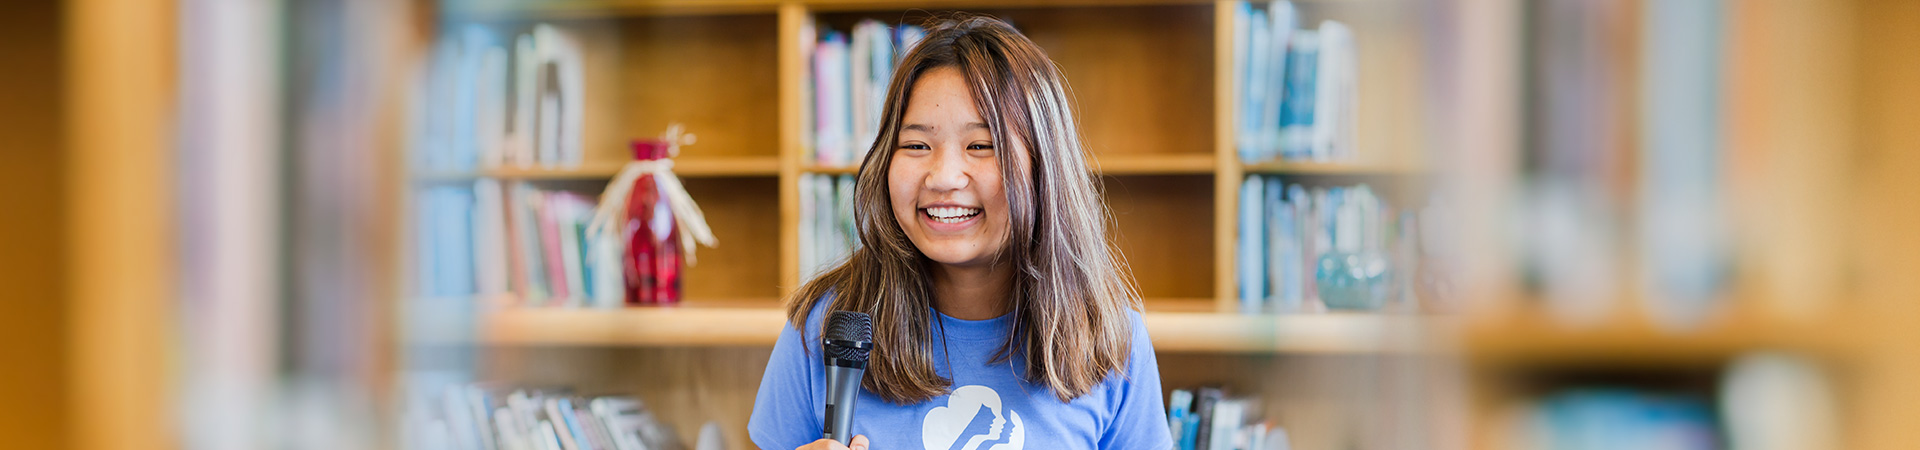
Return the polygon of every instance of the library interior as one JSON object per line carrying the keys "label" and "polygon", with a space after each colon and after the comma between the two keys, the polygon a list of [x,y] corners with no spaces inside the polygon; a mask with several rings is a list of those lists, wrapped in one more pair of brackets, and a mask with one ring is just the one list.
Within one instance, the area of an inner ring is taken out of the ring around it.
{"label": "library interior", "polygon": [[[1,280],[12,294],[0,306],[0,449],[786,450],[776,427],[834,430],[836,394],[857,402],[838,411],[880,448],[917,439],[928,449],[1137,448],[1194,450],[1441,449],[1893,450],[1920,443],[1920,4],[1917,0],[34,0],[0,4],[0,61],[23,64],[0,74]],[[1045,93],[978,111],[1064,118],[1058,131],[986,118],[987,155],[908,146],[917,86],[930,86],[929,54],[973,45],[987,53],[967,85],[980,106],[1037,83]],[[1000,319],[960,319],[945,277],[965,268],[919,252],[917,231],[986,226],[1011,219],[1016,233],[988,264],[1008,270]],[[980,160],[1009,177],[1008,204],[920,209],[913,225],[895,211],[912,153]],[[1037,354],[1105,361],[1080,338],[1101,339],[1102,302],[1131,306],[1137,354],[1068,406],[1059,362]],[[987,330],[1012,390],[962,376],[946,357],[947,327]],[[945,378],[936,397],[910,403],[874,390],[919,367]],[[833,300],[831,325],[801,292],[813,280],[841,280],[839,292],[880,292],[881,300]],[[1100,208],[1034,211],[1032,198],[1070,191],[1090,179]],[[812,396],[810,418],[772,415],[789,388]],[[1110,250],[1116,271],[1082,251],[1028,242],[1081,239]],[[862,241],[905,250],[918,264],[904,276]],[[1093,230],[1039,226],[1093,210]],[[1043,67],[1023,75],[1015,50],[1038,47]],[[1011,26],[1014,45],[981,31],[981,23]],[[1055,284],[1112,282],[1122,290],[1064,290]],[[842,330],[840,310],[860,313],[863,334]],[[1021,260],[1060,251],[1064,268]],[[806,373],[814,384],[769,386]]]}

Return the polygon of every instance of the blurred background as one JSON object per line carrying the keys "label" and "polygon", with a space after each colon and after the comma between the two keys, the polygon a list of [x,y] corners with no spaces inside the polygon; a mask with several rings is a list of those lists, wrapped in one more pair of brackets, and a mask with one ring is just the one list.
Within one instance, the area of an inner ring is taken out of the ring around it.
{"label": "blurred background", "polygon": [[1124,253],[1143,298],[1179,449],[1896,449],[1920,444],[1920,300],[1920,42],[1920,2],[1904,0],[1051,0],[70,0],[0,4],[0,141],[0,281],[9,293],[0,305],[0,448],[751,449],[744,426],[791,289],[856,248],[847,201],[894,63],[934,19],[962,10],[1003,17],[1044,48],[1067,76]]}

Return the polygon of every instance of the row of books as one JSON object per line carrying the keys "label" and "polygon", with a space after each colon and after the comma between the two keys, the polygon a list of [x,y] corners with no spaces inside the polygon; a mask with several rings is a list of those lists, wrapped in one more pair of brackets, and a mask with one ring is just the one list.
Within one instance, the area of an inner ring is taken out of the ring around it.
{"label": "row of books", "polygon": [[595,199],[580,192],[541,189],[530,183],[483,179],[474,181],[472,186],[448,185],[426,187],[418,199],[419,267],[421,294],[430,297],[496,296],[512,292],[523,305],[617,307],[624,303],[624,282],[620,257],[625,247],[616,234],[588,234],[588,224],[595,211]]}
{"label": "row of books", "polygon": [[1523,399],[1496,418],[1495,448],[1561,450],[1617,449],[1683,450],[1733,448],[1838,448],[1842,440],[1837,420],[1838,408],[1832,383],[1816,361],[1785,353],[1757,351],[1734,358],[1718,376],[1716,391],[1705,391],[1691,387],[1705,380],[1690,380],[1677,385],[1579,384],[1558,387],[1539,397]]}
{"label": "row of books", "polygon": [[1276,424],[1259,419],[1258,403],[1248,399],[1227,397],[1220,388],[1204,387],[1196,390],[1176,389],[1169,394],[1168,415],[1170,434],[1177,450],[1287,450],[1291,448],[1287,432]]}
{"label": "row of books", "polygon": [[1510,429],[1509,448],[1553,450],[1622,449],[1669,450],[1712,450],[1722,448],[1714,415],[1707,400],[1695,396],[1616,388],[1577,388],[1550,394],[1523,407]]}
{"label": "row of books", "polygon": [[859,243],[853,217],[853,205],[854,177],[850,175],[803,174],[799,185],[800,207],[800,247],[799,251],[801,279],[809,279],[844,260]]}
{"label": "row of books", "polygon": [[577,166],[583,158],[583,122],[585,91],[583,51],[577,39],[556,26],[541,24],[508,40],[487,26],[467,26],[438,39],[417,77],[410,106],[413,163],[416,170],[463,171],[501,166]]}
{"label": "row of books", "polygon": [[855,165],[876,140],[889,82],[900,57],[925,35],[923,28],[910,25],[891,27],[877,20],[867,19],[856,24],[849,35],[820,23],[806,29],[803,42],[817,42],[808,55],[810,64],[805,103],[811,105],[810,139],[802,139],[812,145],[807,159],[822,166],[839,167]]}
{"label": "row of books", "polygon": [[[449,386],[438,392],[413,396],[407,409],[403,429],[406,448],[429,450],[676,450],[686,448],[670,427],[663,423],[636,397],[624,396],[580,397],[563,390],[496,390],[472,384]],[[717,439],[718,432],[702,431],[701,440]]]}
{"label": "row of books", "polygon": [[[1528,11],[1539,25],[1528,27],[1525,74],[1537,95],[1528,96],[1524,114],[1530,119],[1520,160],[1528,162],[1516,179],[1520,188],[1511,214],[1520,228],[1512,235],[1519,258],[1517,272],[1553,317],[1573,325],[1603,320],[1621,310],[1623,298],[1645,301],[1641,307],[1662,326],[1680,328],[1698,325],[1719,310],[1735,272],[1735,252],[1771,259],[1773,241],[1796,241],[1733,228],[1748,223],[1768,223],[1767,229],[1796,229],[1807,214],[1791,212],[1776,220],[1733,221],[1739,193],[1731,189],[1739,176],[1772,157],[1726,146],[1726,86],[1729,82],[1727,32],[1729,14],[1719,1],[1653,2],[1639,9],[1626,2],[1548,1]],[[1768,285],[1782,286],[1802,277],[1797,274],[1768,274]],[[1750,202],[1773,205],[1793,196],[1762,193]],[[1755,251],[1733,249],[1737,244],[1763,247]],[[1794,212],[1790,206],[1753,209]],[[1819,298],[1823,295],[1782,295],[1787,298]],[[1813,267],[1802,259],[1789,267]],[[1623,278],[1642,280],[1639,284],[1618,283]],[[1632,120],[1638,133],[1625,133]],[[1780,253],[1797,259],[1806,253]]]}
{"label": "row of books", "polygon": [[1263,6],[1242,2],[1234,14],[1234,83],[1237,115],[1236,146],[1242,161],[1253,163],[1277,160],[1330,161],[1355,159],[1357,149],[1357,86],[1358,64],[1354,34],[1346,24],[1331,20],[1323,21],[1314,29],[1299,29],[1300,15],[1290,1],[1279,0]]}
{"label": "row of books", "polygon": [[1244,180],[1240,194],[1237,261],[1240,305],[1244,313],[1314,312],[1327,308],[1372,310],[1390,306],[1415,307],[1420,298],[1436,298],[1444,281],[1427,261],[1431,253],[1423,245],[1431,231],[1421,225],[1424,212],[1393,207],[1375,195],[1369,185],[1312,187],[1289,183],[1281,176],[1251,175]]}

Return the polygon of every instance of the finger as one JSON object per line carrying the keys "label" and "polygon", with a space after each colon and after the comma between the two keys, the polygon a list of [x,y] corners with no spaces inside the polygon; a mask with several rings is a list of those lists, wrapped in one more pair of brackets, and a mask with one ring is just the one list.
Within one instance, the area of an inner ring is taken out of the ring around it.
{"label": "finger", "polygon": [[799,447],[795,450],[846,450],[849,448],[835,440],[823,438]]}
{"label": "finger", "polygon": [[857,435],[850,441],[850,450],[867,450],[869,445],[868,440],[864,435]]}

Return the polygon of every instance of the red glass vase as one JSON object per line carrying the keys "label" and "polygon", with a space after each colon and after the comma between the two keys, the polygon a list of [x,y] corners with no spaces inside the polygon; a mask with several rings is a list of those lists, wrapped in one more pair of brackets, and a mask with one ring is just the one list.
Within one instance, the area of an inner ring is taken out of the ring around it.
{"label": "red glass vase", "polygon": [[[662,197],[657,180],[651,173],[637,177],[627,200],[627,216],[624,222],[624,237],[627,243],[627,251],[622,265],[625,276],[625,303],[631,305],[675,304],[681,300],[681,274],[684,262],[679,245],[679,229],[667,199]],[[666,157],[670,147],[668,142],[655,140],[635,140],[632,145],[636,160],[658,160]]]}

